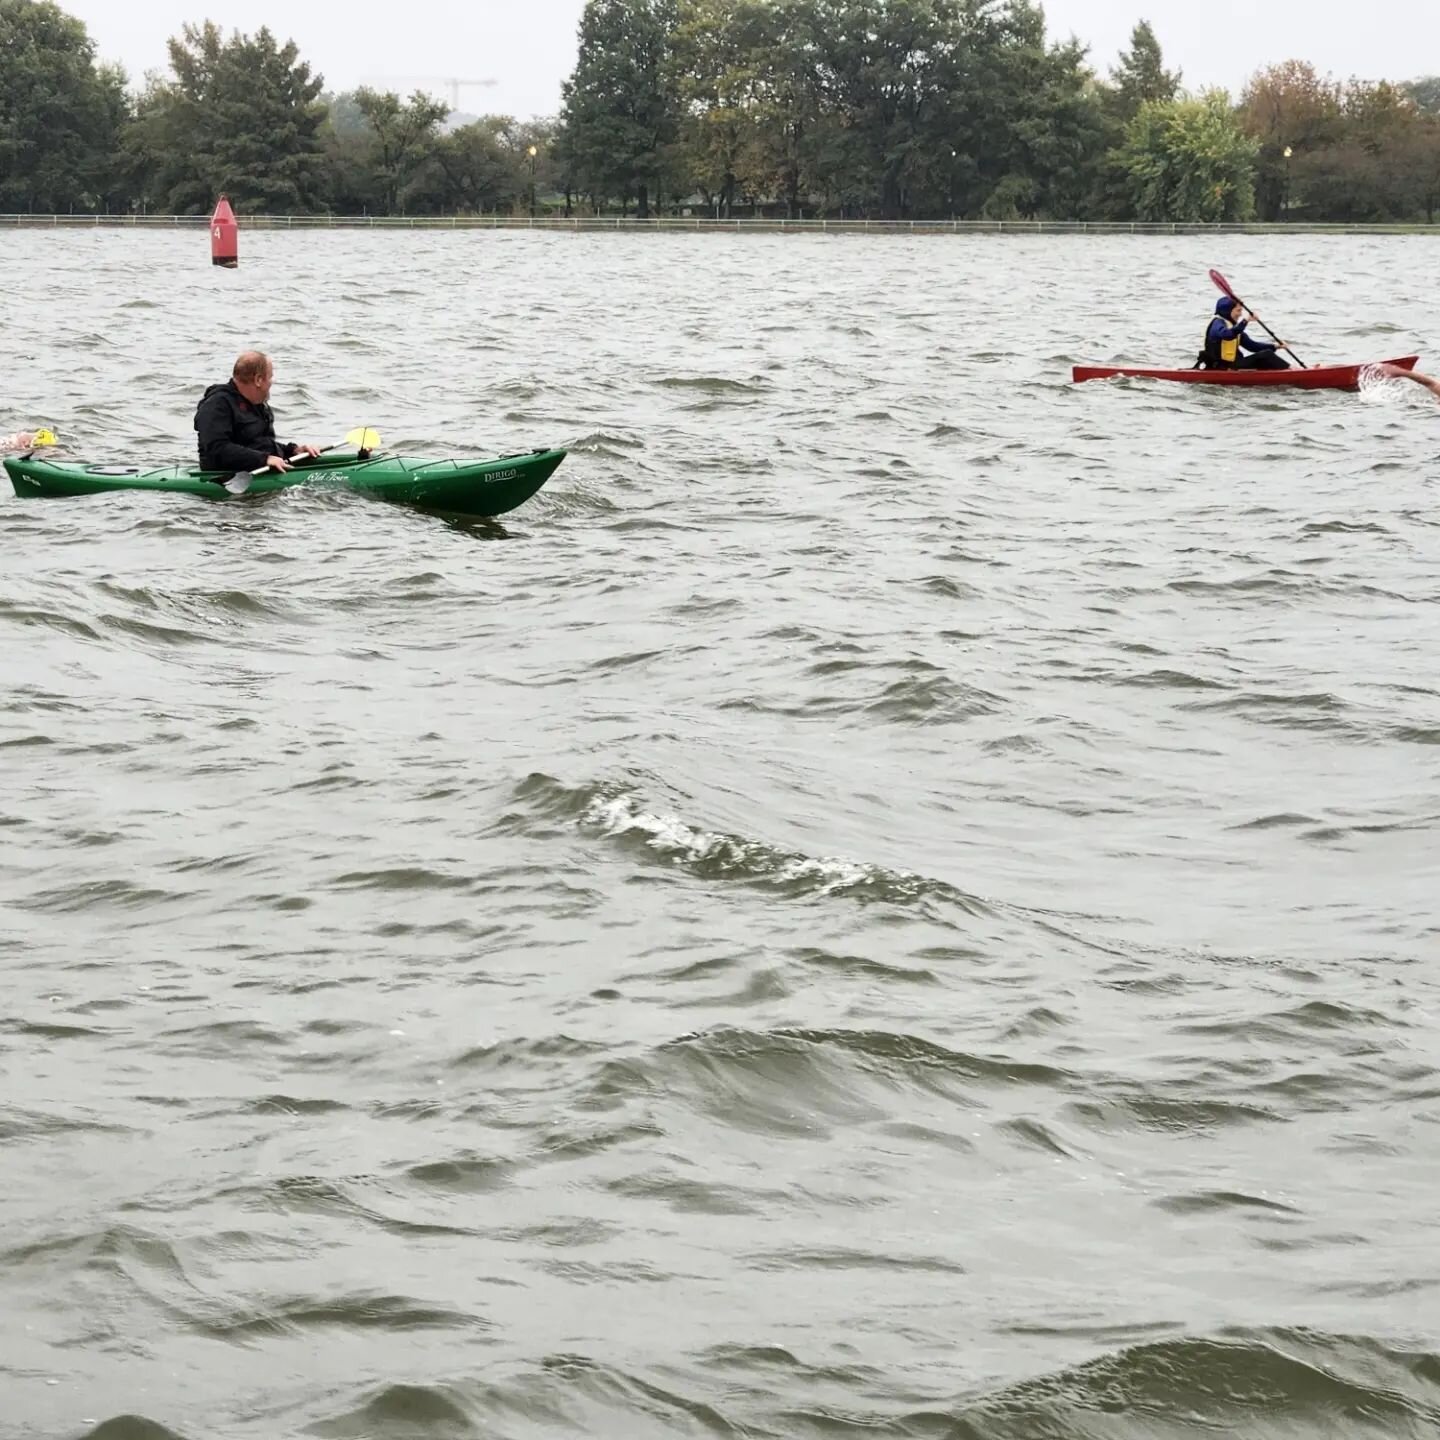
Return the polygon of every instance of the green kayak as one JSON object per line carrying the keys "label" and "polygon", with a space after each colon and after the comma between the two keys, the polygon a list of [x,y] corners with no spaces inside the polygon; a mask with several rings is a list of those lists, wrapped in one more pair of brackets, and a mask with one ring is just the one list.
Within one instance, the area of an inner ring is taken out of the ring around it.
{"label": "green kayak", "polygon": [[[485,460],[461,460],[383,455],[362,459],[354,452],[318,457],[283,473],[267,471],[248,478],[247,495],[261,495],[306,484],[341,486],[385,500],[465,517],[491,517],[512,511],[536,494],[565,458],[567,451],[551,448]],[[28,455],[3,459],[17,497],[80,497],[117,491],[166,492],[221,500],[232,498],[223,486],[232,476],[180,465],[151,469],[123,465],[47,460]]]}

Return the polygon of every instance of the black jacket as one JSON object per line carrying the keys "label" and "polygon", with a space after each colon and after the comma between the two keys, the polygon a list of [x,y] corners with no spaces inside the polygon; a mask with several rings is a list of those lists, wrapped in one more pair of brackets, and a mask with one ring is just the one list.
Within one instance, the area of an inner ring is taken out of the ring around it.
{"label": "black jacket", "polygon": [[268,404],[253,404],[245,399],[232,381],[209,385],[197,407],[194,423],[198,436],[199,465],[204,469],[234,473],[262,468],[271,454],[289,458],[297,448],[293,444],[277,442],[274,432],[274,416]]}

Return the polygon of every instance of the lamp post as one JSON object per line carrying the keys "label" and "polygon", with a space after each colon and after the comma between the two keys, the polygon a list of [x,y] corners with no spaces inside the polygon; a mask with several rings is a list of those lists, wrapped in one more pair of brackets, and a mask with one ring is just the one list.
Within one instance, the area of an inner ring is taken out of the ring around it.
{"label": "lamp post", "polygon": [[1283,157],[1286,163],[1285,173],[1283,209],[1283,218],[1288,221],[1288,213],[1290,201],[1290,176],[1291,170],[1290,163],[1293,151],[1291,146],[1286,145],[1283,151]]}
{"label": "lamp post", "polygon": [[538,150],[536,145],[532,144],[528,149],[530,176],[529,210],[530,218],[534,219],[536,211],[535,206],[535,169]]}

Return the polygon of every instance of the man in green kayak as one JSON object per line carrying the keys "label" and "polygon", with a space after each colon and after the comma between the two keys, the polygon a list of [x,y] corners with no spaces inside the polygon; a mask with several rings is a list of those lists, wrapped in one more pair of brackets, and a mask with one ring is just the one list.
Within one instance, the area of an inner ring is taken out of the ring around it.
{"label": "man in green kayak", "polygon": [[260,351],[246,351],[236,359],[229,382],[209,385],[197,407],[194,423],[198,436],[199,463],[202,468],[234,474],[268,467],[282,473],[292,468],[290,461],[298,455],[313,457],[321,453],[316,446],[277,441],[275,434],[275,421],[268,402],[274,375],[272,361]]}

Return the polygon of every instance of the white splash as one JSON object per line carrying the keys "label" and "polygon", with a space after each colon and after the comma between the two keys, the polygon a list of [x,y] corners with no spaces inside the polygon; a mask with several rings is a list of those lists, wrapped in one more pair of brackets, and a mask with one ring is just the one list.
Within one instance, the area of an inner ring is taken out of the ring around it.
{"label": "white splash", "polygon": [[1388,405],[1403,403],[1406,386],[1404,382],[1384,374],[1374,365],[1366,365],[1360,369],[1357,378],[1358,393],[1366,403]]}
{"label": "white splash", "polygon": [[813,894],[827,895],[877,882],[915,893],[923,884],[921,877],[905,872],[893,872],[838,857],[812,857],[785,852],[757,841],[692,826],[676,815],[650,812],[632,794],[609,798],[598,797],[587,806],[581,823],[610,835],[643,835],[646,846],[680,866],[715,861],[744,878],[782,884],[800,884]]}

